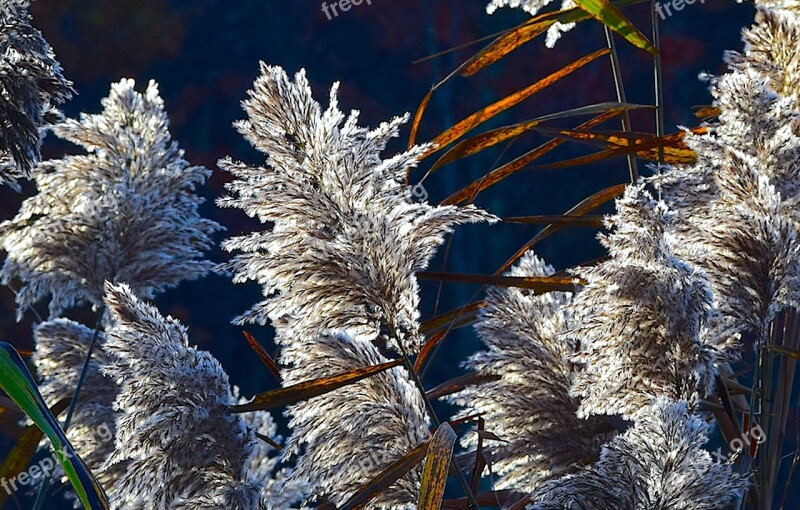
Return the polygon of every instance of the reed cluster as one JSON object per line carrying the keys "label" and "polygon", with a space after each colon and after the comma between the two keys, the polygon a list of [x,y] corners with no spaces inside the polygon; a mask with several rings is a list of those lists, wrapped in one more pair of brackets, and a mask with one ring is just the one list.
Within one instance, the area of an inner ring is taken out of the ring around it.
{"label": "reed cluster", "polygon": [[[463,308],[451,322],[421,320],[419,279],[456,225],[497,222],[495,215],[455,198],[438,205],[414,199],[409,171],[486,118],[478,116],[431,141],[387,158],[383,153],[410,117],[406,114],[370,129],[339,109],[335,84],[325,107],[314,99],[304,70],[294,75],[263,62],[235,128],[265,158],[258,164],[221,159],[218,166],[233,177],[217,206],[239,209],[264,228],[225,239],[220,247],[234,255],[222,265],[206,259],[220,225],[201,216],[199,190],[212,171],[189,163],[170,133],[166,108],[153,81],[140,93],[132,79],[113,84],[100,112],[64,120],[54,108],[73,92],[48,44],[31,25],[25,0],[0,0],[0,184],[31,178],[37,189],[14,217],[0,224],[3,284],[17,286],[18,317],[48,299],[50,316],[35,325],[33,362],[42,399],[56,414],[67,411],[61,429],[98,485],[70,493],[76,505],[119,510],[226,509],[243,510],[473,508],[620,510],[782,509],[800,457],[787,451],[786,427],[798,399],[794,367],[800,353],[800,10],[793,1],[760,1],[754,25],[743,32],[744,51],[727,53],[728,73],[708,78],[714,103],[703,126],[642,141],[623,123],[615,153],[657,162],[653,172],[618,189],[615,212],[603,218],[605,258],[558,273],[527,245],[491,282],[483,301]],[[274,326],[277,358],[253,344],[282,387],[243,399],[218,359],[192,345],[188,329],[147,302],[159,292],[214,271],[261,286],[263,299],[231,322]],[[464,316],[484,345],[463,363],[468,372],[441,391],[426,390],[421,371],[431,351]],[[565,0],[558,14],[541,14],[548,0],[492,0],[488,12],[506,6],[523,8],[546,30],[548,47],[592,12],[587,2]],[[712,457],[708,435],[717,428],[729,445],[755,426],[764,431],[765,443]],[[82,148],[83,154],[41,161],[41,134],[46,130]],[[459,143],[463,155],[513,136],[503,131]],[[97,314],[94,328],[65,318],[67,310],[88,305]],[[465,498],[441,502],[449,473]],[[431,403],[440,396],[459,409],[444,420]],[[632,108],[622,100],[586,111],[620,114]],[[280,438],[271,412],[282,407],[290,435]],[[40,484],[37,506],[47,497],[49,479]],[[114,436],[107,442],[93,433],[102,425]],[[74,482],[67,464],[54,478]],[[13,388],[7,373],[2,388]]]}

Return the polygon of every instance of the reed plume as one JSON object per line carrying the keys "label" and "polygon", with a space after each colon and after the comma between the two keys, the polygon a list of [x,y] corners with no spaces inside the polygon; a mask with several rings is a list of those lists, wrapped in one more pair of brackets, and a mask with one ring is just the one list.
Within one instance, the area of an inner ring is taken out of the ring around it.
{"label": "reed plume", "polygon": [[[262,65],[262,72],[244,105],[249,118],[236,126],[251,144],[266,155],[266,165],[258,168],[224,159],[220,164],[237,178],[227,188],[234,194],[219,201],[222,206],[239,208],[264,222],[273,222],[271,230],[225,240],[224,249],[239,252],[230,264],[236,282],[257,281],[263,286],[264,300],[235,322],[273,323],[277,331],[284,385],[330,376],[414,353],[420,348],[417,271],[423,269],[454,224],[488,220],[493,217],[473,207],[436,206],[413,202],[410,188],[404,184],[407,171],[428,147],[422,145],[384,161],[379,155],[407,117],[397,118],[372,130],[357,126],[357,111],[346,117],[338,108],[335,84],[326,111],[314,99],[302,70],[292,81],[281,68]],[[287,409],[293,431],[286,453],[299,456],[291,479],[307,484],[312,493],[340,505],[374,475],[427,438],[429,421],[422,396],[403,367],[395,368]],[[369,504],[376,509],[414,509],[420,485],[419,471],[415,469]]]}
{"label": "reed plume", "polygon": [[39,30],[31,25],[32,18],[28,12],[29,0],[3,0],[0,4],[0,116],[3,120],[0,130],[0,184],[8,184],[15,187],[19,178],[29,178],[33,169],[41,158],[41,131],[44,126],[60,119],[61,114],[55,107],[70,98],[73,92],[72,83],[64,78],[60,64],[56,59],[52,49]]}
{"label": "reed plume", "polygon": [[718,358],[725,355],[718,337],[713,334],[716,314],[711,308],[711,295],[704,277],[674,255],[664,233],[673,219],[663,203],[656,201],[641,185],[629,187],[623,197],[617,201],[617,213],[606,221],[612,233],[599,236],[610,255],[609,259],[578,272],[588,282],[570,304],[575,326],[564,335],[578,344],[577,353],[570,358],[579,364],[570,393],[581,400],[577,413],[580,418],[598,414],[619,415],[627,419],[636,419],[637,413],[648,408],[654,399],[664,396],[676,400],[696,401],[712,392]]}
{"label": "reed plume", "polygon": [[[106,304],[110,312],[110,325],[104,347],[111,360],[102,370],[120,387],[113,407],[118,413],[115,449],[105,462],[105,469],[112,469],[124,462],[127,467],[114,484],[113,508],[122,510],[215,509],[247,510],[268,508],[271,503],[265,480],[258,480],[255,475],[265,476],[264,458],[252,459],[254,453],[266,453],[263,445],[257,448],[256,430],[238,415],[231,413],[230,407],[238,403],[225,372],[218,361],[209,354],[189,346],[186,328],[171,317],[164,318],[155,308],[140,301],[126,284],[115,285],[107,284]],[[260,416],[249,421],[265,432],[272,432],[271,418]]]}
{"label": "reed plume", "polygon": [[734,500],[747,485],[747,477],[737,474],[730,464],[715,462],[703,446],[707,443],[708,426],[701,418],[693,414],[686,401],[673,401],[660,396],[644,409],[635,425],[602,447],[599,460],[592,465],[544,485],[534,495],[530,510],[557,510],[570,509],[595,510],[721,510]]}
{"label": "reed plume", "polygon": [[97,306],[102,303],[104,281],[125,282],[139,295],[147,298],[182,281],[202,277],[212,268],[212,262],[204,260],[203,252],[212,246],[211,234],[221,228],[217,223],[203,218],[197,212],[202,200],[195,192],[211,173],[206,168],[189,165],[168,131],[168,119],[156,83],[151,81],[144,95],[135,91],[133,80],[123,80],[112,86],[110,95],[103,101],[104,112],[94,115],[82,115],[80,120],[67,120],[52,127],[55,134],[84,148],[88,154],[43,162],[34,176],[39,192],[25,201],[16,217],[0,225],[0,244],[7,254],[1,274],[3,283],[18,281],[23,284],[17,295],[18,315],[45,296],[50,295],[50,313],[53,318],[66,309],[84,302]]}
{"label": "reed plume", "polygon": [[[581,420],[576,415],[580,401],[569,394],[575,366],[569,359],[576,349],[576,342],[563,339],[563,333],[574,326],[568,306],[573,294],[556,292],[536,295],[534,291],[520,288],[492,288],[487,292],[486,305],[482,310],[475,328],[487,349],[472,356],[466,364],[467,368],[481,375],[497,379],[468,387],[453,395],[449,400],[463,408],[454,418],[479,415],[485,420],[486,430],[499,437],[500,441],[486,441],[482,451],[500,478],[494,486],[498,489],[512,489],[531,494],[545,482],[566,473],[597,456],[601,444],[611,437],[608,425],[599,416]],[[553,275],[554,269],[529,250],[506,275],[513,277],[541,277]],[[476,433],[465,437],[465,446],[474,447],[477,441]]]}

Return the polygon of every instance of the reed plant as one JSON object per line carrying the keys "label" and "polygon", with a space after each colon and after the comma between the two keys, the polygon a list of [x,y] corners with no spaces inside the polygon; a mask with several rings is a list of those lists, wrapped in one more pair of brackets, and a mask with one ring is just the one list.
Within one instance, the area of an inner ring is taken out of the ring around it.
{"label": "reed plant", "polygon": [[[232,179],[216,203],[258,220],[259,228],[227,237],[220,246],[233,256],[222,264],[206,259],[222,226],[201,216],[199,191],[212,172],[190,164],[170,133],[167,109],[153,81],[141,92],[130,79],[113,84],[100,112],[66,120],[54,109],[73,93],[49,45],[31,24],[27,0],[0,0],[0,185],[31,179],[37,188],[14,217],[0,223],[1,282],[15,292],[18,318],[49,299],[49,317],[38,316],[28,361],[9,343],[0,343],[0,387],[29,420],[0,467],[3,486],[35,480],[35,510],[55,505],[54,485],[66,484],[75,508],[127,510],[473,509],[546,510],[779,510],[796,508],[800,443],[788,431],[798,424],[800,319],[800,4],[793,0],[759,0],[753,25],[742,32],[744,49],[725,54],[726,74],[707,77],[711,103],[697,110],[697,125],[666,133],[658,15],[653,4],[648,36],[622,12],[642,0],[566,0],[554,11],[547,0],[492,0],[486,9],[521,8],[530,18],[503,31],[430,90],[413,116],[405,114],[370,129],[340,109],[335,83],[325,104],[314,98],[307,76],[263,63],[235,128],[262,156],[258,162],[218,161]],[[148,303],[160,292],[213,271],[261,287],[263,299],[231,321],[238,326],[271,325],[276,331],[274,356],[245,331],[248,342],[280,387],[245,399],[215,356],[194,346],[188,328]],[[479,72],[544,34],[550,52],[591,22],[602,23],[604,36],[594,51],[465,117],[424,143],[416,142],[431,96],[458,74],[477,81]],[[496,184],[528,168],[563,168],[609,161],[626,166],[629,180],[587,196],[563,214],[502,218],[473,204]],[[460,224],[541,224],[539,232],[492,274],[445,273],[428,270],[437,251]],[[493,119],[550,86],[568,88],[568,78],[606,60],[615,98],[481,131]],[[548,141],[496,166],[437,205],[418,192],[430,174],[484,151],[514,142],[533,130]],[[558,272],[536,253],[538,243],[561,229],[593,227],[607,255]],[[424,373],[453,330],[471,325],[484,347],[463,357],[466,374],[431,388]],[[422,317],[420,279],[479,284],[480,295],[452,311]],[[652,104],[627,103],[618,44],[631,45],[652,59]],[[41,136],[46,130],[80,147],[84,153],[41,161]],[[592,154],[541,165],[539,159],[572,141],[597,148]],[[395,156],[384,152],[410,121],[408,148]],[[76,307],[92,308],[96,323],[86,326],[64,316]],[[55,449],[58,469],[31,464],[39,449]],[[632,130],[633,111],[650,115],[651,132]],[[281,438],[273,413],[284,413],[291,433]],[[458,406],[453,416],[442,416],[437,399]],[[612,215],[596,212],[614,202]]]}

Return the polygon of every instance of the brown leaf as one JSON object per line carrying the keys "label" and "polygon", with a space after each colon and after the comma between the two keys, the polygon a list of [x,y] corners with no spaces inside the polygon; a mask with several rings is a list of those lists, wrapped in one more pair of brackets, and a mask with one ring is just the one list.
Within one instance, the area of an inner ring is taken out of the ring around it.
{"label": "brown leaf", "polygon": [[[461,74],[465,76],[470,76],[500,59],[545,32],[550,26],[556,22],[566,23],[583,21],[592,19],[591,15],[579,7],[566,10],[546,13],[537,15],[521,25],[500,36],[459,67]],[[612,3],[618,7],[623,7],[643,2],[645,0],[623,0]]]}
{"label": "brown leaf", "polygon": [[425,361],[429,355],[433,350],[445,336],[445,331],[441,331],[432,335],[423,346],[414,364],[414,371],[418,373],[421,371]]}
{"label": "brown leaf", "polygon": [[344,373],[329,377],[300,383],[283,388],[273,390],[256,395],[252,401],[246,404],[232,406],[231,411],[239,413],[260,410],[266,410],[310,399],[356,382],[401,364],[403,360],[395,360],[383,364],[356,369]]}
{"label": "brown leaf", "polygon": [[369,482],[357,490],[355,494],[342,505],[338,510],[356,510],[364,508],[367,503],[382,491],[388,488],[412,469],[421,462],[427,453],[429,442],[425,441],[396,461],[391,464],[383,470]]}
{"label": "brown leaf", "polygon": [[707,120],[719,116],[721,112],[720,108],[715,106],[708,105],[704,106],[695,107],[694,114],[697,118]]}
{"label": "brown leaf", "polygon": [[616,102],[606,102],[558,112],[515,124],[491,130],[467,139],[460,142],[448,151],[432,166],[428,172],[430,174],[436,171],[440,167],[452,162],[475,154],[481,151],[518,136],[523,133],[529,131],[543,122],[565,118],[569,118],[577,116],[604,113],[620,113],[626,111],[638,109],[651,108],[651,106]]}
{"label": "brown leaf", "polygon": [[501,376],[475,373],[469,373],[446,381],[426,392],[426,395],[429,400],[435,400],[447,395],[455,393],[469,386],[499,380]]}
{"label": "brown leaf", "polygon": [[419,127],[421,120],[433,93],[434,89],[430,89],[425,95],[416,112],[411,125],[411,130],[408,145],[408,149],[412,148],[415,145]]}
{"label": "brown leaf", "polygon": [[265,442],[274,448],[278,451],[282,451],[282,446],[274,440],[268,436],[256,432],[255,434],[257,438]]}
{"label": "brown leaf", "polygon": [[280,372],[280,369],[272,358],[255,338],[247,331],[242,331],[243,334],[252,350],[256,353],[267,368],[279,383],[282,379]]}
{"label": "brown leaf", "polygon": [[[456,205],[475,198],[480,192],[501,181],[510,175],[525,168],[531,162],[543,156],[564,143],[564,139],[555,138],[501,166],[476,180],[466,187],[453,194],[442,202],[443,205]],[[606,112],[580,125],[575,129],[589,129],[619,115],[621,112]]]}
{"label": "brown leaf", "polygon": [[536,216],[512,217],[502,219],[503,222],[511,223],[532,224],[546,224],[581,227],[590,227],[599,228],[603,227],[603,216],[599,215],[538,215]]}
{"label": "brown leaf", "polygon": [[453,324],[461,325],[464,322],[468,323],[474,321],[478,311],[486,305],[485,301],[478,301],[450,311],[441,314],[422,323],[420,329],[424,333],[428,334],[452,327],[458,327]]}
{"label": "brown leaf", "polygon": [[767,349],[772,350],[778,353],[789,357],[795,359],[800,359],[800,350],[794,349],[789,347],[777,345],[767,346]]}
{"label": "brown leaf", "polygon": [[[625,184],[620,184],[602,190],[583,200],[569,210],[566,215],[581,215],[586,214],[613,199],[623,194],[627,185]],[[495,274],[500,275],[506,271],[521,257],[536,244],[564,227],[559,225],[548,225],[538,233],[527,243],[522,247],[497,270]]]}
{"label": "brown leaf", "polygon": [[610,50],[607,48],[596,51],[577,60],[542,79],[480,110],[457,123],[435,138],[432,143],[436,146],[427,152],[426,156],[431,154],[446,146],[477,126],[504,111],[516,105],[531,96],[588,64],[600,57],[608,54]]}
{"label": "brown leaf", "polygon": [[441,424],[434,434],[430,441],[423,470],[421,487],[418,506],[418,510],[439,510],[441,507],[453,452],[457,436],[447,422]]}
{"label": "brown leaf", "polygon": [[573,292],[577,290],[577,286],[584,283],[573,277],[516,277],[492,275],[484,275],[461,273],[421,272],[416,275],[421,279],[426,279],[459,283],[466,283],[506,287],[514,287],[531,289],[541,293],[556,291],[562,291]]}

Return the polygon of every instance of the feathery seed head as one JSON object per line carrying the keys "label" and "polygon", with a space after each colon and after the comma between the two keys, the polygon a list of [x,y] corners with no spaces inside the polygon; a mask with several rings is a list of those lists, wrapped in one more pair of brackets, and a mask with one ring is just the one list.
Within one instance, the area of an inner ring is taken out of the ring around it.
{"label": "feathery seed head", "polygon": [[674,256],[664,234],[668,227],[670,216],[663,204],[654,200],[642,186],[629,186],[623,198],[617,201],[617,213],[608,221],[615,231],[600,238],[611,254],[610,260],[580,271],[587,284],[575,297],[570,305],[575,325],[564,337],[578,342],[578,351],[572,359],[581,365],[573,381],[572,394],[582,399],[577,415],[584,417],[596,414],[620,415],[630,420],[659,396],[690,400],[705,396],[713,387],[718,351],[715,337],[710,334],[711,318],[711,294],[703,276]]}
{"label": "feathery seed head", "polygon": [[[476,329],[487,349],[472,356],[465,366],[482,375],[494,375],[500,379],[468,387],[450,397],[450,401],[463,407],[456,418],[480,414],[485,421],[486,430],[500,437],[504,442],[489,441],[483,447],[484,454],[491,462],[493,471],[502,477],[494,487],[530,493],[547,481],[563,474],[598,454],[600,444],[609,438],[608,428],[602,418],[579,419],[576,415],[579,401],[569,395],[574,366],[569,359],[575,348],[574,342],[564,339],[561,334],[572,326],[567,306],[572,294],[556,292],[536,295],[531,290],[516,288],[494,288],[488,291],[486,307],[482,310]],[[554,269],[529,250],[506,276],[540,277],[553,275]],[[476,434],[465,436],[465,446],[474,446],[477,441]]]}
{"label": "feathery seed head", "polygon": [[0,184],[8,183],[14,186],[18,178],[28,178],[40,157],[41,136],[40,129],[45,125],[59,118],[60,114],[54,107],[70,98],[73,92],[72,84],[63,77],[61,68],[50,46],[39,31],[30,25],[31,17],[28,12],[29,0],[5,0],[0,3],[0,117],[3,121],[0,131]]}
{"label": "feathery seed head", "polygon": [[20,280],[23,285],[17,297],[18,314],[49,293],[51,315],[56,316],[65,309],[83,302],[99,305],[102,301],[104,281],[125,282],[140,296],[149,297],[184,280],[201,277],[211,269],[212,263],[203,259],[203,252],[212,245],[210,235],[222,227],[199,216],[198,207],[203,201],[195,192],[210,174],[204,167],[190,167],[177,144],[171,140],[166,113],[155,82],[150,83],[145,94],[136,93],[133,80],[123,80],[113,85],[109,97],[103,100],[104,112],[60,123],[52,129],[60,137],[83,147],[88,154],[44,162],[34,177],[40,192],[25,201],[16,217],[0,225],[0,241],[8,256],[1,272],[4,283]]}
{"label": "feathery seed head", "polygon": [[566,508],[586,510],[723,510],[748,484],[747,477],[736,473],[731,465],[714,462],[711,456],[703,447],[707,440],[708,425],[698,416],[691,414],[686,401],[672,401],[662,396],[646,408],[635,425],[603,446],[599,460],[592,465],[544,485],[534,495],[528,510],[562,510]]}
{"label": "feathery seed head", "polygon": [[287,336],[314,337],[346,331],[351,335],[374,339],[385,329],[390,343],[400,342],[409,353],[419,350],[421,339],[418,330],[418,286],[414,273],[425,268],[453,224],[490,220],[494,217],[472,207],[436,206],[413,202],[410,189],[404,183],[407,168],[414,166],[425,147],[417,147],[384,161],[379,155],[407,117],[397,118],[372,130],[357,126],[357,111],[345,117],[336,104],[336,86],[332,87],[329,107],[324,111],[313,98],[306,77],[301,70],[292,81],[281,68],[262,65],[262,72],[244,104],[249,119],[236,124],[242,134],[267,157],[265,167],[252,167],[226,159],[219,164],[237,178],[227,186],[232,195],[218,201],[221,206],[236,207],[264,222],[274,222],[272,230],[226,240],[222,248],[239,253],[230,264],[236,282],[256,281],[262,284],[265,299],[235,321],[280,324]]}
{"label": "feathery seed head", "polygon": [[[255,479],[250,469],[257,467],[257,475],[264,476],[264,468],[250,457],[257,450],[255,432],[241,416],[231,413],[228,407],[237,403],[225,372],[217,360],[209,354],[189,346],[186,328],[171,317],[164,318],[155,308],[139,301],[128,286],[107,284],[106,304],[112,316],[104,348],[112,360],[102,369],[120,388],[114,405],[118,413],[116,447],[104,464],[109,468],[123,462],[128,464],[128,469],[116,482],[113,504],[115,508],[156,510],[161,509],[209,510],[223,508],[237,510],[255,510],[267,506],[262,497],[265,481]],[[256,426],[269,425],[271,420],[263,418],[252,421]]]}

